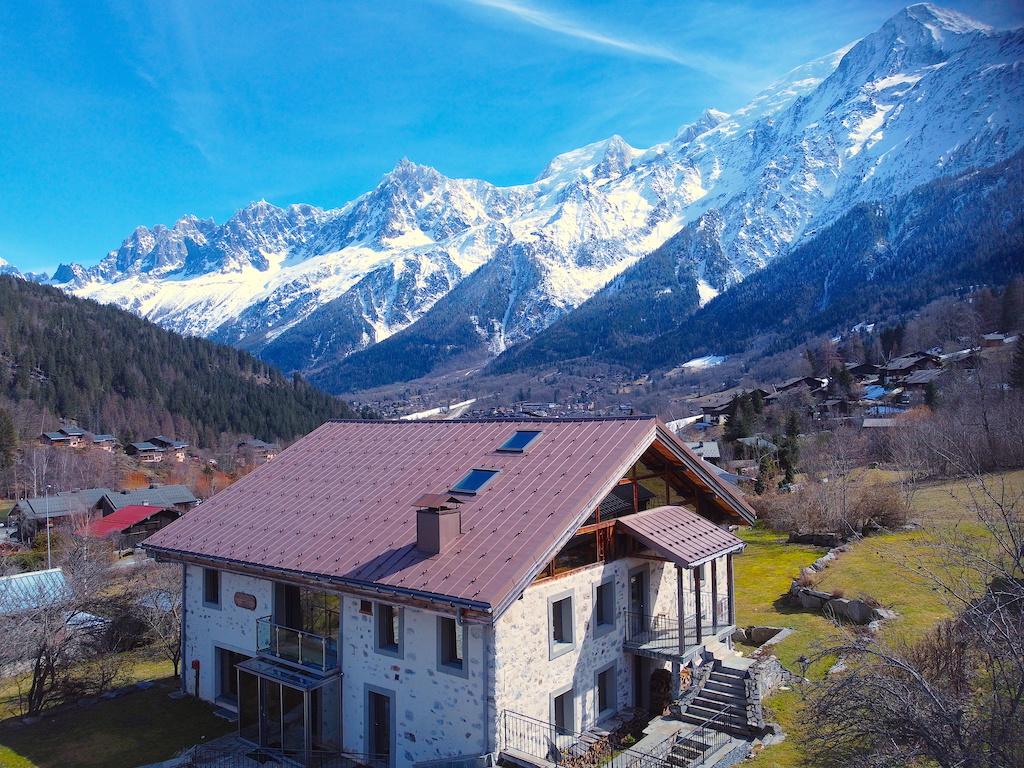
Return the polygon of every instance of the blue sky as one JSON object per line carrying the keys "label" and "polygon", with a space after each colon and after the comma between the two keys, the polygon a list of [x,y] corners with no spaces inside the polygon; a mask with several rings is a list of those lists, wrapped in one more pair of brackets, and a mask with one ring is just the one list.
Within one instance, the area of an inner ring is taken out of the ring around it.
{"label": "blue sky", "polygon": [[[252,200],[337,207],[371,188],[403,156],[452,176],[483,178],[502,185],[530,182],[554,155],[618,133],[637,148],[666,140],[708,106],[731,112],[786,71],[872,32],[905,3],[878,0],[809,2],[704,0],[347,0],[286,3],[260,0],[21,0],[0,6],[0,257],[25,270],[52,270],[62,261],[93,265],[139,225],[169,225],[186,213],[222,221]],[[944,4],[1000,28],[1024,25],[1024,6],[1014,0],[974,0]]]}

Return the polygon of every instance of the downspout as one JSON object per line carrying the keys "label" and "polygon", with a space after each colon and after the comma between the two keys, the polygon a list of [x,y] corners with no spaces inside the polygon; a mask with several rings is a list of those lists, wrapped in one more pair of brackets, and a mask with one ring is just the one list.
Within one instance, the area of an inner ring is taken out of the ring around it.
{"label": "downspout", "polygon": [[188,613],[187,590],[187,565],[182,563],[181,587],[182,593],[182,610],[180,628],[180,646],[179,673],[181,689],[182,694],[187,693],[186,686],[185,671],[186,649],[186,618]]}

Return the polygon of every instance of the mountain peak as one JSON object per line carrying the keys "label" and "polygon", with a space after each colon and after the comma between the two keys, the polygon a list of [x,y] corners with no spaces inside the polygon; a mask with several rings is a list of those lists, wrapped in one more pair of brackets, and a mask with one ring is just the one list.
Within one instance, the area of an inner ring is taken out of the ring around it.
{"label": "mountain peak", "polygon": [[716,127],[724,121],[730,115],[715,109],[711,108],[703,110],[694,123],[688,124],[681,127],[674,138],[673,143],[682,145],[689,142],[698,136]]}
{"label": "mountain peak", "polygon": [[990,31],[994,28],[989,26],[955,10],[934,5],[930,3],[919,3],[906,7],[897,13],[890,21],[907,22],[918,24],[931,30],[936,39],[940,39],[936,33],[949,32],[960,34],[964,34],[976,31]]}

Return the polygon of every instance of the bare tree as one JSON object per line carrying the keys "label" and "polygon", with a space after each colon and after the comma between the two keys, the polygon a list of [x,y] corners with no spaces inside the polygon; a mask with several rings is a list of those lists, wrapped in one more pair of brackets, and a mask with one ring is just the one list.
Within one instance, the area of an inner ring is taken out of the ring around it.
{"label": "bare tree", "polygon": [[183,610],[182,597],[181,567],[176,565],[151,563],[139,568],[133,576],[132,591],[135,595],[134,604],[146,636],[156,654],[168,660],[173,664],[174,676],[178,676],[181,653],[181,623]]}
{"label": "bare tree", "polygon": [[[926,542],[908,566],[907,576],[925,580],[948,599],[954,615],[913,644],[852,638],[826,649],[821,657],[838,655],[846,660],[849,672],[814,686],[805,712],[816,728],[811,745],[815,765],[874,766],[916,765],[920,760],[954,768],[982,767],[1009,768],[1024,765],[1024,505],[1024,492],[1000,477],[974,475],[953,494],[968,522]],[[988,535],[978,536],[979,524]]]}

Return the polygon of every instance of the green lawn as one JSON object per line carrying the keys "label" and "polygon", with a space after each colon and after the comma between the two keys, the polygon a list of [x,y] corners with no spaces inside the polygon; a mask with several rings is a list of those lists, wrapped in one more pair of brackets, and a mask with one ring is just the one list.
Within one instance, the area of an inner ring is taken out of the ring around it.
{"label": "green lawn", "polygon": [[[898,618],[883,625],[883,636],[911,641],[919,637],[937,621],[952,614],[953,608],[918,566],[938,567],[932,544],[947,539],[954,530],[976,542],[985,540],[986,532],[975,520],[961,482],[922,484],[913,497],[913,517],[923,523],[921,530],[874,535],[853,544],[851,549],[819,574],[816,586],[827,592],[842,591],[846,597],[870,597],[895,610]],[[793,577],[825,552],[813,547],[785,544],[785,537],[756,526],[739,534],[749,545],[735,561],[738,626],[761,625],[796,628],[796,634],[784,640],[773,650],[782,663],[795,672],[801,672],[796,660],[801,656],[809,656],[836,634],[832,624],[818,613],[783,606],[779,599],[789,588]],[[762,750],[755,762],[766,768],[809,768],[802,750],[806,729],[800,714],[800,694],[796,691],[781,691],[767,702],[772,719],[780,723],[788,735],[786,741]],[[1024,472],[1019,471],[986,478],[988,489],[1019,494],[1024,487]],[[828,669],[825,663],[809,670],[809,677],[819,677]]]}
{"label": "green lawn", "polygon": [[[213,715],[209,705],[188,698],[170,699],[168,694],[178,690],[178,680],[170,676],[170,665],[161,662],[141,661],[134,668],[134,678],[154,678],[155,685],[147,690],[135,690],[112,699],[101,699],[88,707],[71,709],[43,717],[39,723],[24,725],[16,717],[0,721],[0,768],[129,768],[169,759],[187,747],[225,735],[235,729],[234,725]],[[0,702],[10,714],[12,704],[3,699],[11,693],[9,687],[0,692]]]}

